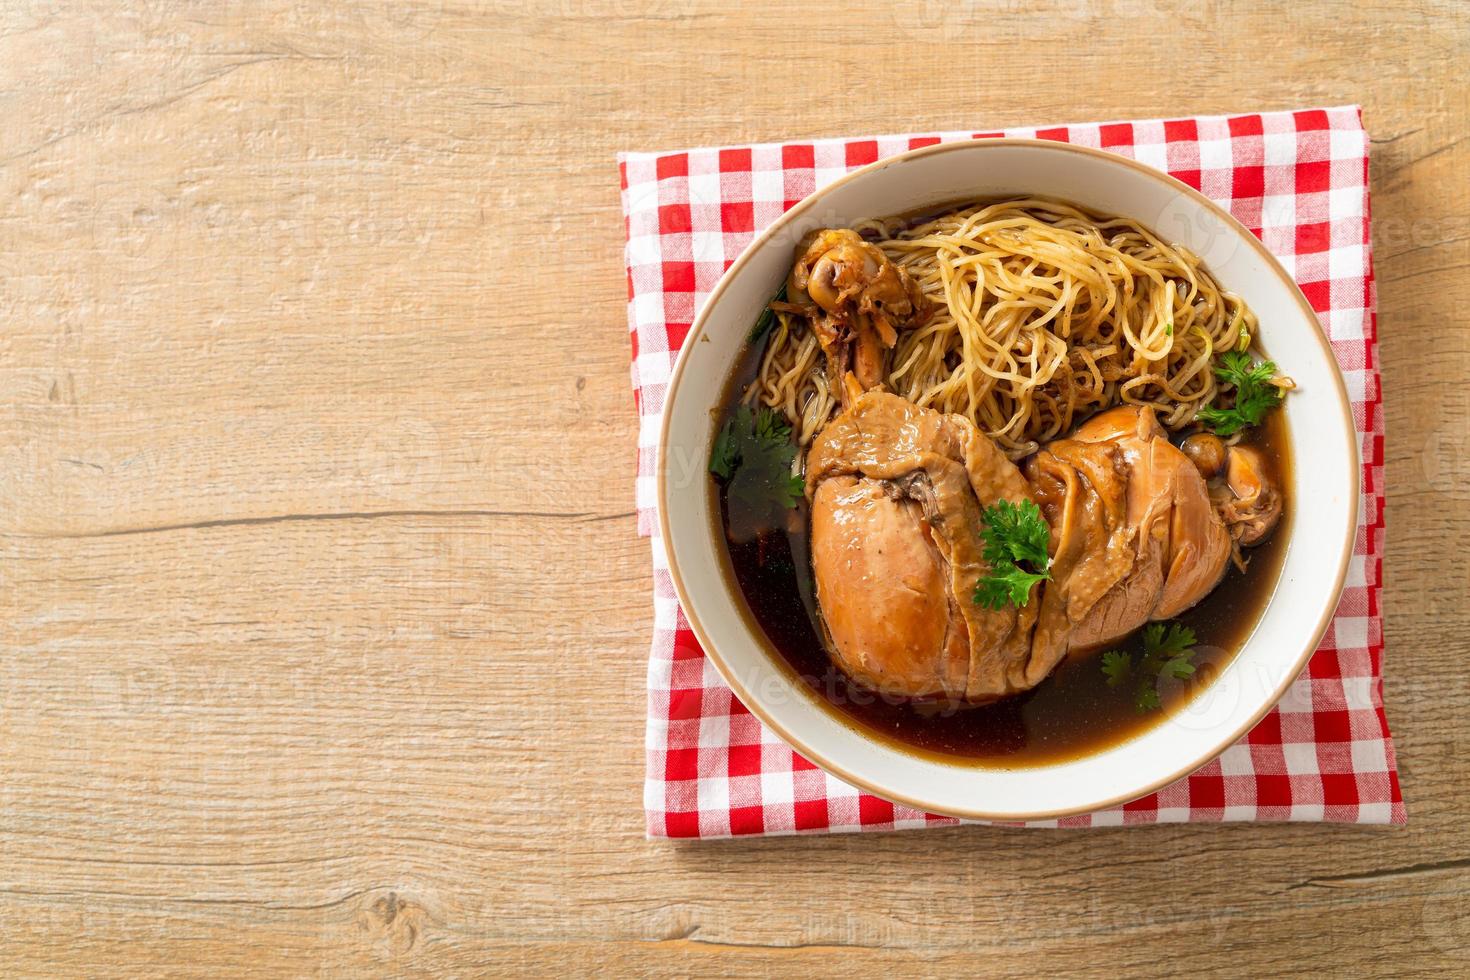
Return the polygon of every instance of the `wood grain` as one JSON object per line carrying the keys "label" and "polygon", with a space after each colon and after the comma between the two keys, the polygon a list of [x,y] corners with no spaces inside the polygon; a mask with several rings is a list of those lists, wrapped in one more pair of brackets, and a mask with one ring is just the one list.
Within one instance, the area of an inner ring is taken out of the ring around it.
{"label": "wood grain", "polygon": [[[1470,834],[1464,812],[1470,550],[1470,148],[1469,14],[1459,2],[1243,2],[897,3],[741,5],[690,0],[229,5],[161,0],[92,5],[20,0],[0,13],[0,688],[0,974],[905,973],[1464,975],[1470,968]],[[634,442],[614,151],[755,140],[1275,108],[1358,101],[1370,130],[1388,440],[1387,697],[1411,816],[1407,829],[1237,825],[1049,834],[983,829],[680,845],[642,839],[642,691],[650,605],[646,550],[631,517]]]}

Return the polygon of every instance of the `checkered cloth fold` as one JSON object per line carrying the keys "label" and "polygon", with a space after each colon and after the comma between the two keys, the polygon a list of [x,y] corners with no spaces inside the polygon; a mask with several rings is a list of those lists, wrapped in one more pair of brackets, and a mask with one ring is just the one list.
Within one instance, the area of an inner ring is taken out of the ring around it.
{"label": "checkered cloth fold", "polygon": [[908,149],[940,142],[1001,136],[1034,137],[1103,148],[1164,170],[1220,203],[1264,242],[1295,278],[1320,318],[1346,379],[1363,459],[1363,505],[1344,595],[1322,643],[1282,700],[1250,733],[1201,770],[1153,794],[1116,808],[1032,825],[1075,827],[1179,821],[1278,820],[1401,823],[1406,819],[1382,699],[1381,557],[1383,552],[1384,432],[1370,247],[1366,136],[1357,106],[1302,111],[759,145],[620,155],[634,393],[640,420],[636,493],[640,533],[652,537],[655,625],[648,674],[645,807],[651,837],[715,837],[802,832],[887,830],[958,823],[865,794],[806,761],[771,733],[736,699],[700,648],[677,603],[655,517],[656,444],[671,366],[699,309],[722,274],[757,233],[802,198],[851,170]]}

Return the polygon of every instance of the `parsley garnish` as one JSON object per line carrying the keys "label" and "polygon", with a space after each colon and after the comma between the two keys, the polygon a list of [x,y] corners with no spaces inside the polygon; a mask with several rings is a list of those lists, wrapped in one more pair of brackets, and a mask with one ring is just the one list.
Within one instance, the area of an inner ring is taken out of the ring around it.
{"label": "parsley garnish", "polygon": [[1009,602],[1020,608],[1028,603],[1033,585],[1050,578],[1048,553],[1049,529],[1038,507],[1033,501],[1025,500],[1018,504],[1003,499],[983,511],[981,535],[984,542],[983,558],[991,567],[990,572],[977,582],[973,597],[975,603],[997,611]]}
{"label": "parsley garnish", "polygon": [[1102,655],[1101,668],[1110,687],[1117,687],[1133,676],[1137,677],[1134,701],[1137,711],[1144,712],[1159,708],[1161,703],[1156,684],[1157,678],[1186,679],[1196,672],[1192,661],[1196,639],[1193,629],[1177,624],[1150,623],[1143,631],[1143,655],[1136,665],[1132,654],[1118,651],[1107,651]]}
{"label": "parsley garnish", "polygon": [[[776,321],[775,313],[768,304],[761,312],[746,342],[753,344],[761,340],[772,327]],[[785,301],[787,294],[787,286],[783,283],[780,289],[771,300],[771,302]]]}
{"label": "parsley garnish", "polygon": [[728,496],[759,513],[767,514],[773,522],[780,518],[780,513],[797,505],[804,496],[804,481],[791,472],[798,448],[791,440],[791,427],[779,413],[764,407],[755,412],[743,405],[737,408],[717,437],[712,449],[709,467],[711,473],[728,483]]}
{"label": "parsley garnish", "polygon": [[1111,687],[1116,687],[1126,679],[1131,671],[1132,661],[1130,655],[1117,651],[1107,651],[1102,656],[1102,669],[1107,678],[1107,684]]}
{"label": "parsley garnish", "polygon": [[1211,428],[1218,436],[1229,437],[1244,428],[1259,424],[1270,409],[1281,403],[1282,390],[1270,383],[1276,374],[1276,365],[1270,361],[1255,363],[1247,352],[1231,351],[1222,355],[1214,370],[1220,382],[1235,387],[1234,404],[1228,408],[1205,407],[1199,410],[1196,417]]}

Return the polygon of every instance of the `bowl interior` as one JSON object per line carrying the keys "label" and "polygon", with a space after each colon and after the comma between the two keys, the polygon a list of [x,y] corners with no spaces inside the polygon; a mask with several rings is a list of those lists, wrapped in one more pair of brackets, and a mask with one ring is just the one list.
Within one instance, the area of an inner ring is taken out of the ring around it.
{"label": "bowl interior", "polygon": [[[668,391],[659,461],[659,516],[677,593],[700,642],[742,701],[797,750],[835,775],[892,800],[940,813],[987,819],[1040,819],[1102,808],[1144,795],[1206,763],[1252,726],[1279,699],[1316,647],[1336,605],[1351,552],[1360,489],[1356,439],[1341,374],[1312,311],[1290,278],[1251,234],[1198,194],[1150,168],[1110,154],[1060,144],[1020,140],[987,140],[925,148],[873,165],[813,194],[760,236],[720,281],[690,332]],[[807,691],[753,627],[726,578],[706,469],[722,389],[753,321],[786,274],[796,244],[807,231],[968,200],[1031,195],[1062,199],[1097,211],[1129,217],[1198,253],[1225,289],[1238,293],[1259,315],[1262,344],[1299,386],[1285,404],[1295,466],[1288,491],[1295,510],[1277,589],[1246,644],[1227,668],[1189,704],[1145,733],[1093,755],[1053,765],[1014,769],[921,757],[864,734]]]}

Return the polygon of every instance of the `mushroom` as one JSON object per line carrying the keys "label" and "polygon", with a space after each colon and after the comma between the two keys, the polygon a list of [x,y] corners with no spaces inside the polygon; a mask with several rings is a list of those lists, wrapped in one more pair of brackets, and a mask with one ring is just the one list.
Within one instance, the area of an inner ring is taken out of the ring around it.
{"label": "mushroom", "polygon": [[1185,438],[1179,448],[1197,468],[1204,479],[1212,480],[1219,476],[1226,466],[1226,448],[1220,437],[1208,432],[1197,432]]}

